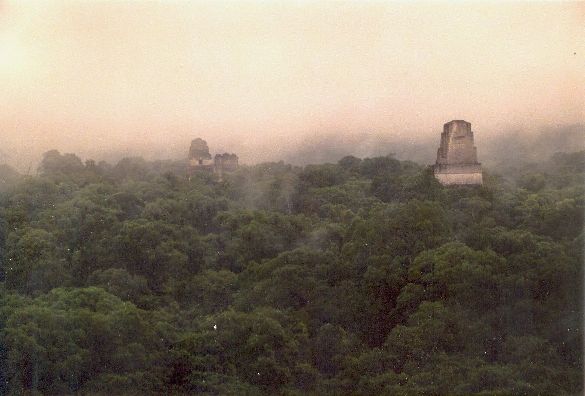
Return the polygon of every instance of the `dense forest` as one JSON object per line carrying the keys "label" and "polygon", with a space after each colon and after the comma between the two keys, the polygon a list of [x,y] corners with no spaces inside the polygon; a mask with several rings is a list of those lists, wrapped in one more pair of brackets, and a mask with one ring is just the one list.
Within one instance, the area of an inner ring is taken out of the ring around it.
{"label": "dense forest", "polygon": [[0,394],[128,394],[293,395],[580,394],[583,385],[582,340],[582,285],[585,152],[558,153],[540,163],[520,165],[501,173],[485,169],[483,187],[441,187],[427,167],[389,156],[363,159],[347,156],[334,163],[296,167],[281,162],[244,166],[220,180],[208,173],[186,174],[186,163],[125,158],[115,165],[80,160],[75,154],[45,153],[37,176],[22,176],[7,167],[0,167]]}

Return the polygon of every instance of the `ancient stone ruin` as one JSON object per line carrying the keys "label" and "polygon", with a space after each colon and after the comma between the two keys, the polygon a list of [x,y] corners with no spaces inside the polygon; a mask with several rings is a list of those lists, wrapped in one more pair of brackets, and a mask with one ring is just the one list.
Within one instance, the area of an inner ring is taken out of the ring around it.
{"label": "ancient stone ruin", "polygon": [[189,157],[190,167],[195,169],[204,170],[213,170],[212,158],[206,141],[197,137],[196,139],[192,140],[189,152]]}
{"label": "ancient stone ruin", "polygon": [[189,154],[190,171],[203,171],[212,172],[218,174],[220,178],[226,172],[232,172],[238,169],[238,156],[232,153],[216,154],[213,161],[206,141],[197,137],[191,143]]}
{"label": "ancient stone ruin", "polygon": [[483,181],[481,164],[477,161],[477,150],[474,144],[474,139],[470,123],[463,120],[454,120],[443,125],[444,129],[441,135],[441,142],[437,154],[437,159],[434,168],[434,175],[442,185],[481,185]]}
{"label": "ancient stone ruin", "polygon": [[236,154],[223,153],[225,154],[216,154],[214,159],[214,163],[215,169],[227,172],[231,172],[235,171],[238,167],[238,158]]}

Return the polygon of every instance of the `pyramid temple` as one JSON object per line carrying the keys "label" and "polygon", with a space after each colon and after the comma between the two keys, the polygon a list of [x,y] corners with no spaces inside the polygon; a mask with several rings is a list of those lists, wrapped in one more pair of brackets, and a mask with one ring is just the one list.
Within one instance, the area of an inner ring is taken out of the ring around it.
{"label": "pyramid temple", "polygon": [[474,138],[470,123],[463,120],[454,120],[445,124],[441,137],[441,142],[437,154],[436,164],[434,166],[434,175],[442,185],[481,185],[483,181],[481,164],[477,161],[477,149],[474,145]]}
{"label": "pyramid temple", "polygon": [[200,138],[195,138],[197,139],[192,140],[189,152],[189,158],[190,166],[195,169],[212,171],[213,169],[212,157],[209,152],[209,148],[206,141]]}
{"label": "pyramid temple", "polygon": [[232,172],[238,169],[238,156],[232,153],[216,154],[213,159],[211,154],[210,154],[208,145],[206,141],[200,138],[192,140],[189,152],[189,172],[198,171],[204,171],[216,173],[221,177],[224,172]]}

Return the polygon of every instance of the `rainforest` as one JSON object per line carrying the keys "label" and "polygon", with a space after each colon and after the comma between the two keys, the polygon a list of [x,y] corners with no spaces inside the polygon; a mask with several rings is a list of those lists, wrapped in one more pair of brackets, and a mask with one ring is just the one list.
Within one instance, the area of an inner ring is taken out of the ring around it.
{"label": "rainforest", "polygon": [[24,176],[5,165],[0,170],[0,394],[60,395],[75,394],[110,395],[122,394],[295,395],[579,394],[582,390],[582,279],[585,152],[557,153],[537,164],[527,163],[504,170],[484,169],[484,186],[440,186],[428,167],[387,156],[370,158],[344,157],[330,163],[294,167],[281,161],[244,166],[219,178],[201,171],[187,176],[184,162],[125,158],[114,164],[91,161],[53,150],[45,153],[37,175]]}

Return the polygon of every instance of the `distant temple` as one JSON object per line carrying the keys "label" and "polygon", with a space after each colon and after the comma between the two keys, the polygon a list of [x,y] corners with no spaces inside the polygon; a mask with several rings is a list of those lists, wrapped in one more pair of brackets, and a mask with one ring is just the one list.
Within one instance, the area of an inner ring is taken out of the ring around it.
{"label": "distant temple", "polygon": [[477,159],[477,150],[474,144],[474,139],[470,123],[463,120],[454,120],[443,125],[444,129],[441,135],[441,141],[440,146],[437,152],[437,159],[434,168],[434,175],[442,185],[481,185],[483,182],[481,165]]}
{"label": "distant temple", "polygon": [[225,154],[216,154],[213,161],[206,141],[197,137],[191,143],[189,154],[189,162],[190,174],[194,171],[204,171],[216,173],[221,178],[224,172],[232,172],[238,169],[238,156],[235,154],[223,153]]}
{"label": "distant temple", "polygon": [[191,143],[189,154],[189,159],[190,167],[194,169],[203,170],[208,170],[212,171],[213,167],[212,158],[206,141],[199,138],[195,138]]}
{"label": "distant temple", "polygon": [[216,154],[214,160],[214,166],[216,170],[226,171],[227,172],[231,172],[235,171],[238,167],[238,158],[236,154],[231,154],[225,153],[223,154]]}

